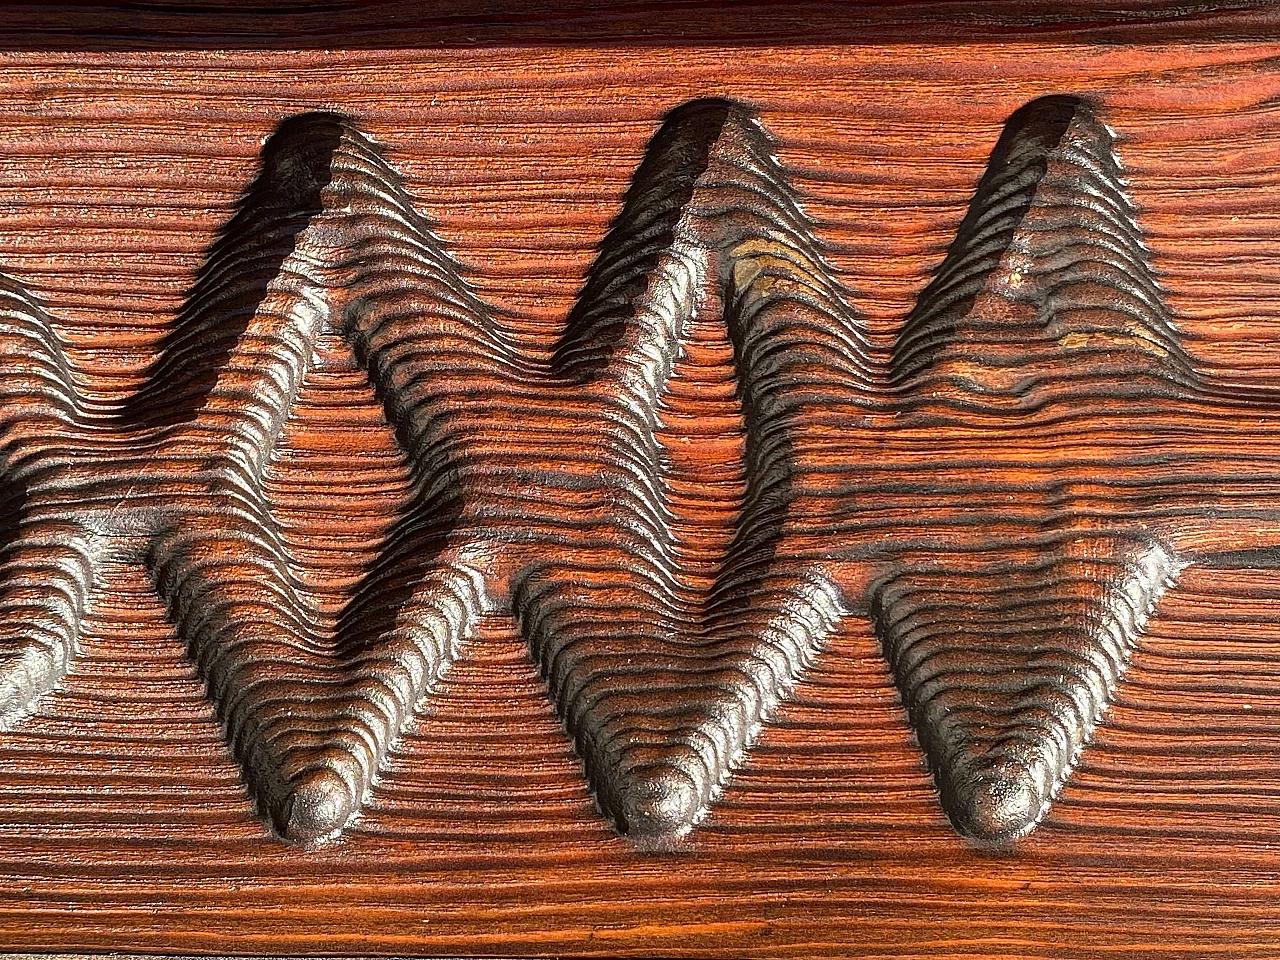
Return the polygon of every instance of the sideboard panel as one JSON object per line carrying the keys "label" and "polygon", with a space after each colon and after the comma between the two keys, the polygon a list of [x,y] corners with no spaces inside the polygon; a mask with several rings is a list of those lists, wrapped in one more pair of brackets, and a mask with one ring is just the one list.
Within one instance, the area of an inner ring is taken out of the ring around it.
{"label": "sideboard panel", "polygon": [[[1280,155],[1280,24],[1268,9],[1081,6],[1051,17],[1017,5],[989,19],[913,3],[886,10],[656,4],[550,12],[508,5],[505,17],[471,11],[288,13],[271,35],[250,16],[114,9],[36,11],[0,32],[0,334],[35,346],[1,346],[9,584],[0,602],[14,624],[75,633],[66,664],[23,660],[0,740],[0,947],[14,951],[394,955],[1266,956],[1280,953],[1280,509],[1269,511],[1280,468]],[[1012,738],[1063,736],[1062,756],[1027,807],[974,794],[1014,768],[964,753],[999,737],[963,711],[1005,708],[973,677],[1010,666],[982,643],[1036,615],[1049,624],[1017,654],[1048,678],[1012,722]],[[333,719],[276,663],[272,622],[296,616],[315,643],[313,673],[343,690]],[[436,661],[380,647],[391,598],[444,611]],[[911,672],[932,623],[962,639],[927,678]],[[1037,319],[1058,310],[1041,349],[983,324]],[[684,642],[710,694],[653,651]],[[457,576],[423,599],[396,579],[436,577],[438,555]],[[368,269],[417,277],[401,302],[366,278]],[[419,325],[416,368],[380,320]],[[402,690],[382,667],[329,667],[353,650],[406,671]],[[253,326],[312,303],[314,326]],[[277,554],[297,603],[270,600]],[[619,724],[645,759],[611,751]],[[999,284],[1013,313],[980,309]],[[823,368],[826,339],[851,346]],[[789,296],[808,313],[769,314]],[[237,420],[259,402],[265,428]]]}

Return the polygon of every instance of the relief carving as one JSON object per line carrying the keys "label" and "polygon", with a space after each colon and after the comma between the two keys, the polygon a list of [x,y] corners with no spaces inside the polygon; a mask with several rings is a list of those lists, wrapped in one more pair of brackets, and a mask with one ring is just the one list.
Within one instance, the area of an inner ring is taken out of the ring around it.
{"label": "relief carving", "polygon": [[[202,676],[262,815],[283,838],[308,844],[338,834],[361,809],[394,743],[484,613],[513,615],[542,672],[605,818],[643,846],[663,847],[693,827],[844,616],[870,615],[951,823],[977,844],[1005,846],[1040,821],[1104,713],[1146,620],[1189,562],[1270,563],[1280,539],[1275,490],[1280,394],[1217,381],[1200,370],[1165,307],[1107,129],[1085,101],[1050,96],[1011,116],[949,252],[890,348],[875,343],[859,320],[762,128],[743,105],[699,100],[672,111],[654,137],[557,343],[532,346],[477,297],[376,146],[343,116],[312,113],[286,121],[264,147],[262,170],[211,251],[144,387],[129,402],[108,408],[85,399],[52,319],[14,280],[0,278],[0,413],[7,548],[0,557],[0,716],[14,725],[69,671],[103,560],[122,554],[145,566]],[[413,498],[331,634],[315,626],[264,491],[264,474],[321,337],[344,337],[363,366],[411,466]],[[702,425],[680,416],[672,378],[705,330],[720,331],[729,348],[703,381],[740,442],[715,477],[687,475],[676,446],[700,441]],[[1255,412],[1247,435],[1214,424],[1242,405]],[[699,546],[700,526],[725,532]]]}

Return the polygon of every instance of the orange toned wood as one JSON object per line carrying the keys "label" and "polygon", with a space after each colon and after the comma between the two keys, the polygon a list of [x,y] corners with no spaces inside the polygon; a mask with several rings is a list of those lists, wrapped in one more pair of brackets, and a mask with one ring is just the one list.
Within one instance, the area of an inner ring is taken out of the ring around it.
{"label": "orange toned wood", "polygon": [[[488,612],[390,754],[360,815],[335,839],[312,847],[282,842],[260,816],[199,676],[140,562],[109,556],[69,675],[0,738],[0,946],[12,950],[323,954],[817,955],[954,957],[1265,956],[1280,954],[1280,590],[1263,560],[1190,564],[1158,600],[1103,722],[1040,827],[1005,852],[976,850],[948,824],[870,618],[844,615],[696,829],[661,850],[640,849],[606,824],[524,637],[508,612]],[[533,356],[550,356],[661,117],[688,100],[724,96],[755,110],[877,357],[886,357],[956,235],[1004,125],[1023,104],[1048,95],[1087,98],[1111,132],[1164,301],[1196,368],[1246,393],[1280,386],[1280,125],[1277,23],[1271,9],[1140,4],[1011,5],[996,13],[955,5],[748,7],[715,4],[411,9],[225,13],[31,6],[0,29],[0,263],[53,317],[89,406],[122,404],[145,384],[214,241],[258,171],[264,141],[289,117],[320,110],[341,114],[381,151],[477,293]],[[262,485],[316,623],[331,630],[413,496],[410,467],[350,346],[324,335]],[[733,357],[723,326],[700,316],[663,415],[685,572],[703,589],[733,539],[743,414],[723,389]],[[1219,409],[1212,429],[1178,428],[1178,449],[1230,459],[1232,438],[1266,438],[1265,409]],[[584,442],[567,423],[547,447]],[[1018,459],[1016,435],[995,459]]]}

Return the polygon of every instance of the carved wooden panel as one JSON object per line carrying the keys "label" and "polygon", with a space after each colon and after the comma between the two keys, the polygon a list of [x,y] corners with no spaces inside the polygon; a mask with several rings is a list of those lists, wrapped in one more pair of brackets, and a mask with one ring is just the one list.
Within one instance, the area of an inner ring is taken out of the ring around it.
{"label": "carved wooden panel", "polygon": [[[1280,463],[1279,22],[1270,7],[1131,5],[973,11],[922,5],[368,8],[233,12],[34,8],[0,31],[0,494],[0,947],[16,950],[396,954],[1278,955],[1280,680]],[[271,16],[294,32],[264,37]]]}

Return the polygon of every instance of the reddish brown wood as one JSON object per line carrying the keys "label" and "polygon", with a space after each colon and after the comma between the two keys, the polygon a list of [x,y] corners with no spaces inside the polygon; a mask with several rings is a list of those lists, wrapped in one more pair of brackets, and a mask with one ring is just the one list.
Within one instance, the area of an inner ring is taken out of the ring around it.
{"label": "reddish brown wood", "polygon": [[[199,677],[137,559],[110,557],[70,674],[0,741],[0,946],[15,950],[295,953],[712,954],[920,956],[1274,955],[1280,952],[1276,878],[1280,609],[1270,562],[1261,552],[1183,569],[1147,623],[1106,718],[1040,828],[1005,853],[974,850],[946,821],[892,678],[872,620],[845,615],[696,830],[654,852],[618,837],[601,816],[527,644],[504,609],[490,611],[386,762],[367,804],[337,840],[311,847],[281,842],[258,814]],[[655,5],[498,15],[464,8],[378,25],[366,5],[343,6],[330,24],[299,12],[296,48],[265,36],[264,18],[144,9],[131,36],[128,11],[35,10],[3,31],[0,107],[0,262],[56,318],[89,411],[123,402],[145,385],[215,240],[258,170],[263,141],[289,116],[336,111],[379,147],[472,285],[531,356],[549,358],[660,119],[679,104],[716,95],[751,105],[768,133],[876,358],[885,360],[953,241],[1006,120],[1027,102],[1053,94],[1086,97],[1111,131],[1169,314],[1198,373],[1236,396],[1170,421],[1103,404],[1093,425],[1177,424],[1154,448],[1186,483],[1220,468],[1255,511],[1243,522],[1177,526],[1181,552],[1267,546],[1269,395],[1276,387],[1280,114],[1272,11],[1145,5],[1063,7],[1055,16],[1012,4],[989,23],[965,10],[915,4],[853,9]],[[319,628],[331,629],[412,499],[410,470],[360,364],[339,337],[323,336],[264,488]],[[707,588],[731,542],[745,488],[743,414],[731,398],[732,338],[709,311],[689,329],[660,434],[680,496],[675,522],[690,590]],[[989,462],[1025,480],[1057,441],[1010,431]],[[1165,516],[1181,499],[1127,505],[1085,483],[1064,514],[1077,528],[1103,508]],[[883,449],[882,470],[946,471],[900,433],[861,449]],[[1120,388],[1150,374],[1150,338],[1136,335],[1133,365],[1109,373]],[[1094,436],[1099,486],[1137,474]],[[924,548],[893,569],[948,594],[927,569],[939,552]],[[1091,540],[1085,560],[1053,545],[1087,579],[1118,555]],[[548,458],[588,441],[566,418],[545,440]],[[140,418],[161,421],[178,400],[144,389]],[[894,508],[933,524],[956,507],[905,500]],[[1008,530],[1033,508],[1013,494]],[[27,417],[17,430],[48,438],[47,424]],[[999,623],[999,604],[963,621]],[[620,38],[654,23],[645,43]]]}

